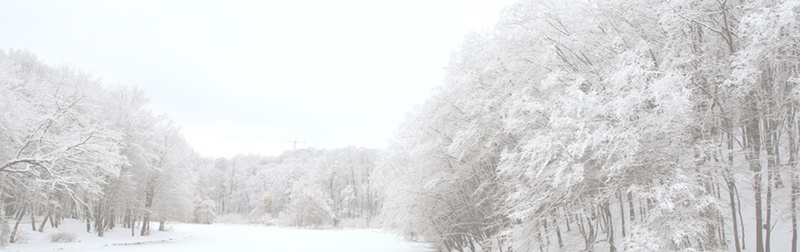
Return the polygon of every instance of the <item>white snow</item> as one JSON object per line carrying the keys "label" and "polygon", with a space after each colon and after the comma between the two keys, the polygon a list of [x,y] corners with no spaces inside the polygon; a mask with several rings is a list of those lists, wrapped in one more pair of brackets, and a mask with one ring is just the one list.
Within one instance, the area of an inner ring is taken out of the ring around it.
{"label": "white snow", "polygon": [[[345,251],[352,252],[365,251],[405,252],[418,251],[434,251],[426,244],[408,242],[396,235],[379,230],[370,229],[314,230],[246,225],[227,225],[175,224],[170,232],[157,232],[145,237],[131,237],[130,229],[117,228],[108,232],[105,237],[101,238],[89,233],[77,221],[63,226],[60,230],[50,229],[42,233],[30,231],[30,226],[25,226],[28,239],[27,243],[9,245],[0,251],[89,251],[253,251],[280,251],[284,252],[317,251]],[[78,237],[78,241],[70,243],[50,243],[49,234],[65,231],[75,233]]]}

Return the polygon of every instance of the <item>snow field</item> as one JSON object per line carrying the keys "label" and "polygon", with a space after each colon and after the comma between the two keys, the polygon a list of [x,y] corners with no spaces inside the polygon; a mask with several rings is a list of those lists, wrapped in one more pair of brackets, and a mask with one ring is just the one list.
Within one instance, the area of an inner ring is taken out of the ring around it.
{"label": "snow field", "polygon": [[[315,230],[244,225],[229,225],[175,224],[170,232],[155,232],[149,236],[130,237],[130,229],[117,228],[108,232],[104,238],[85,232],[85,227],[76,221],[72,221],[58,229],[51,228],[42,233],[26,230],[27,243],[11,244],[2,250],[10,252],[57,251],[220,251],[280,251],[284,252],[337,251],[360,252],[376,251],[395,252],[432,251],[427,244],[406,242],[399,236],[379,230],[362,229],[342,230]],[[71,232],[77,234],[77,241],[70,243],[50,243],[49,235],[59,232]]]}

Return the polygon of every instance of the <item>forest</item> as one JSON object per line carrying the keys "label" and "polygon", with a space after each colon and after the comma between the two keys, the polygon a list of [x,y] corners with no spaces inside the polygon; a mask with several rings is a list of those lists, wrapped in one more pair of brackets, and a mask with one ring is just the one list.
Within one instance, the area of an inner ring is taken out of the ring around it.
{"label": "forest", "polygon": [[800,135],[800,1],[740,0],[583,0],[561,1],[525,0],[508,7],[493,29],[470,33],[452,55],[445,81],[428,100],[409,115],[388,147],[380,150],[355,147],[328,150],[300,149],[274,157],[248,155],[216,159],[200,157],[183,138],[175,122],[146,108],[147,98],[138,88],[104,85],[98,78],[71,68],[47,65],[25,50],[0,50],[0,209],[0,241],[13,244],[22,229],[40,231],[68,218],[85,221],[87,231],[100,235],[113,228],[130,228],[132,235],[145,235],[168,222],[214,223],[233,216],[248,223],[309,228],[376,227],[397,231],[407,239],[429,243],[444,251],[797,251]]}

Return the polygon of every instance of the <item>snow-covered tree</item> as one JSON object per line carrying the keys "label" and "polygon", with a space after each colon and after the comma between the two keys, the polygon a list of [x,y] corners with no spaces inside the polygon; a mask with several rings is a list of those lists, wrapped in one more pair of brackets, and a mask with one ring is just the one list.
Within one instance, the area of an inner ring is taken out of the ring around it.
{"label": "snow-covered tree", "polygon": [[[797,216],[795,194],[781,189],[785,177],[796,183],[797,124],[793,109],[795,105],[797,1],[605,1],[578,1],[522,1],[510,7],[494,30],[469,36],[451,62],[448,79],[438,93],[407,121],[395,144],[386,151],[379,173],[388,180],[383,211],[391,226],[435,242],[447,249],[475,249],[460,236],[474,237],[486,249],[534,250],[556,248],[570,250],[610,249],[636,251],[733,248],[738,251],[745,246],[744,224],[737,184],[753,184],[756,222],[749,228],[758,251],[770,251],[770,232],[787,216]],[[488,193],[496,200],[477,217],[464,218],[447,210],[464,214]],[[477,223],[500,230],[488,233],[489,239],[461,229]],[[775,206],[774,197],[791,197],[792,206]],[[478,178],[476,190],[472,192],[468,178]]]}
{"label": "snow-covered tree", "polygon": [[[146,100],[140,91],[123,88],[107,88],[92,76],[64,67],[53,67],[40,62],[32,54],[22,51],[0,51],[0,106],[4,112],[0,116],[0,140],[3,144],[0,148],[0,219],[3,241],[14,242],[23,218],[30,217],[32,229],[42,232],[47,221],[56,227],[62,218],[77,217],[86,220],[88,232],[94,229],[101,237],[105,230],[112,228],[120,221],[132,229],[136,218],[146,220],[151,213],[157,215],[162,222],[167,218],[181,220],[191,213],[191,204],[188,200],[193,192],[191,167],[195,164],[192,150],[183,140],[174,126],[163,123],[165,119],[155,116],[144,108]],[[152,206],[146,203],[153,200],[163,203]],[[10,219],[14,227],[8,227]]]}

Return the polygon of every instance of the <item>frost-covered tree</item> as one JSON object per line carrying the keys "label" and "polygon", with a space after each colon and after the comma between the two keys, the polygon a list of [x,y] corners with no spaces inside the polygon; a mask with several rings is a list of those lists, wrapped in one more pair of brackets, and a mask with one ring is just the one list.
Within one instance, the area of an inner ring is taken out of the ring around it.
{"label": "frost-covered tree", "polygon": [[[797,1],[601,1],[522,1],[510,7],[497,25],[487,33],[471,35],[454,56],[447,80],[439,92],[405,123],[395,144],[386,151],[379,173],[388,180],[383,211],[390,226],[435,242],[449,250],[476,249],[459,236],[476,237],[485,250],[592,250],[597,249],[641,251],[694,249],[739,251],[754,242],[757,251],[770,251],[771,232],[792,217],[792,230],[796,225],[796,194],[783,188],[787,176],[796,192],[797,121],[795,116]],[[461,229],[478,223],[488,228],[489,239]],[[473,201],[489,203],[480,215],[461,218],[474,205]],[[751,199],[739,197],[743,185],[753,185]],[[756,216],[755,221],[743,221],[743,211]],[[786,198],[791,204],[776,205],[775,198]],[[474,192],[467,178],[478,178]],[[502,201],[482,201],[486,194]],[[742,209],[753,201],[754,209]]]}
{"label": "frost-covered tree", "polygon": [[[104,176],[115,173],[123,159],[118,152],[119,134],[111,127],[110,122],[96,115],[102,108],[106,91],[91,76],[66,68],[53,68],[42,63],[26,51],[0,51],[0,78],[4,96],[4,113],[3,117],[4,145],[0,159],[0,172],[5,186],[3,194],[4,216],[13,216],[17,221],[10,237],[12,242],[22,216],[28,214],[34,223],[34,215],[42,213],[49,219],[60,208],[66,211],[81,211],[87,199],[101,195]],[[14,196],[25,194],[35,196],[26,198]],[[58,205],[73,206],[67,209]]]}
{"label": "frost-covered tree", "polygon": [[[3,242],[14,242],[23,218],[30,218],[32,229],[42,232],[49,220],[52,226],[58,226],[62,218],[80,218],[86,220],[87,232],[93,230],[102,237],[104,230],[114,228],[117,221],[132,226],[136,219],[145,218],[150,213],[156,214],[162,221],[166,218],[177,220],[185,218],[177,212],[191,212],[191,203],[186,203],[193,190],[191,168],[194,164],[193,151],[182,139],[174,126],[161,123],[166,121],[143,108],[146,100],[141,92],[124,88],[108,88],[91,76],[66,67],[55,67],[44,64],[26,51],[0,51],[0,90],[2,113],[0,118],[0,182],[0,220]],[[141,206],[147,202],[147,181],[153,181],[151,188],[157,190],[163,204],[153,207]],[[152,176],[157,167],[159,176]]]}
{"label": "frost-covered tree", "polygon": [[216,213],[214,212],[215,204],[213,200],[208,199],[204,199],[196,198],[194,204],[194,223],[209,224],[213,223],[216,217]]}
{"label": "frost-covered tree", "polygon": [[216,212],[218,216],[233,215],[252,223],[273,224],[292,226],[338,227],[342,221],[350,225],[369,225],[372,218],[378,214],[381,199],[377,197],[380,188],[372,185],[371,175],[378,154],[376,150],[351,147],[339,149],[325,150],[307,149],[287,152],[277,157],[249,156],[236,156],[230,159],[220,158],[212,161],[206,160],[209,165],[198,172],[198,196],[216,201]]}

